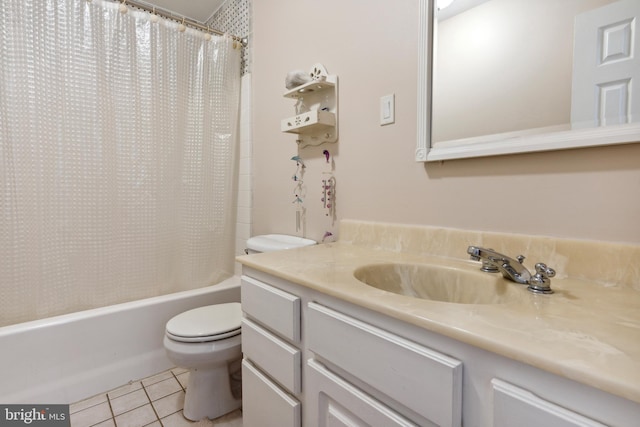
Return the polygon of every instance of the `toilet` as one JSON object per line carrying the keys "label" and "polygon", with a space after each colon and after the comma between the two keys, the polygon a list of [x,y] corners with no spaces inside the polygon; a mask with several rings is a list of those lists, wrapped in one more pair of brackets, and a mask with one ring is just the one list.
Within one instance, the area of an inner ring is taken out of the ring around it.
{"label": "toilet", "polygon": [[[176,315],[167,322],[164,339],[164,345],[168,359],[177,366],[188,369],[190,373],[186,391],[183,413],[184,417],[194,422],[207,418],[214,419],[240,408],[242,403],[241,395],[235,396],[232,390],[232,367],[237,365],[242,356],[241,349],[241,326],[242,312],[240,303],[234,302],[199,307]],[[294,236],[273,234],[253,237],[247,240],[247,253],[255,253],[289,249],[313,245],[315,241]]]}
{"label": "toilet", "polygon": [[241,407],[241,398],[233,395],[231,385],[229,365],[241,358],[241,333],[240,326],[242,314],[240,303],[236,302],[206,306],[190,310],[177,315],[167,322],[164,340],[164,345],[168,358],[177,366],[190,369],[183,410],[184,417],[193,421],[209,418],[214,419]]}

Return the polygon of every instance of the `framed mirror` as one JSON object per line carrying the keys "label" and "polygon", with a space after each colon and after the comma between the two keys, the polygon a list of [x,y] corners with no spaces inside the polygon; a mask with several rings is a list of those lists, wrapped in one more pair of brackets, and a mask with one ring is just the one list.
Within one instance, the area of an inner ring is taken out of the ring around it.
{"label": "framed mirror", "polygon": [[417,161],[432,161],[640,142],[640,52],[633,51],[640,49],[640,2],[632,0],[454,0],[449,7],[438,9],[437,0],[420,0],[419,78]]}

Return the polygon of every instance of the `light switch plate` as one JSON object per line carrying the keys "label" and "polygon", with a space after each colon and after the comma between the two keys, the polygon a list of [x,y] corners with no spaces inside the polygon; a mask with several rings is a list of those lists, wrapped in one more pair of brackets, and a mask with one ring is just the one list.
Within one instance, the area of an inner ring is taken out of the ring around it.
{"label": "light switch plate", "polygon": [[395,94],[389,94],[391,95],[382,96],[380,99],[380,125],[386,125],[391,124],[395,122]]}

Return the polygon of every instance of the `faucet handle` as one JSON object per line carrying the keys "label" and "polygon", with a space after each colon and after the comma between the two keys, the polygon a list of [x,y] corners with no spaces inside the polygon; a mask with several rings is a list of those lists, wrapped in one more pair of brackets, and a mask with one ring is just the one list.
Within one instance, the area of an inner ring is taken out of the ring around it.
{"label": "faucet handle", "polygon": [[467,250],[467,252],[470,256],[470,259],[474,261],[479,261],[480,259],[480,251],[478,247],[474,246],[469,246]]}
{"label": "faucet handle", "polygon": [[530,279],[528,289],[533,292],[538,293],[550,294],[554,292],[550,286],[550,278],[556,276],[556,271],[543,263],[537,263],[535,266],[536,274]]}
{"label": "faucet handle", "polygon": [[540,275],[544,278],[550,278],[555,276],[556,275],[556,271],[545,264],[543,263],[538,263],[535,265],[536,275]]}
{"label": "faucet handle", "polygon": [[[479,254],[481,249],[474,247],[469,247],[468,252],[470,254],[470,258],[475,261],[482,261],[481,271],[492,273],[496,273],[500,271],[496,265],[495,265],[494,261],[486,258],[482,258]],[[488,248],[489,251],[495,251],[491,248]]]}

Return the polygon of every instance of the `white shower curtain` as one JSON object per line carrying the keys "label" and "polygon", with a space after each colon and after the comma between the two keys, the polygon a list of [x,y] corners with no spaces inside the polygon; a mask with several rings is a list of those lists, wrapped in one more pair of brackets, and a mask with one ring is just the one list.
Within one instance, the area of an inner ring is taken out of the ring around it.
{"label": "white shower curtain", "polygon": [[214,284],[233,273],[236,185],[236,145],[240,75],[240,51],[228,37],[214,37],[209,41],[197,30],[177,31],[178,23],[152,19],[148,13],[130,11],[124,15],[118,11],[119,3],[79,0],[0,0],[0,326]]}

